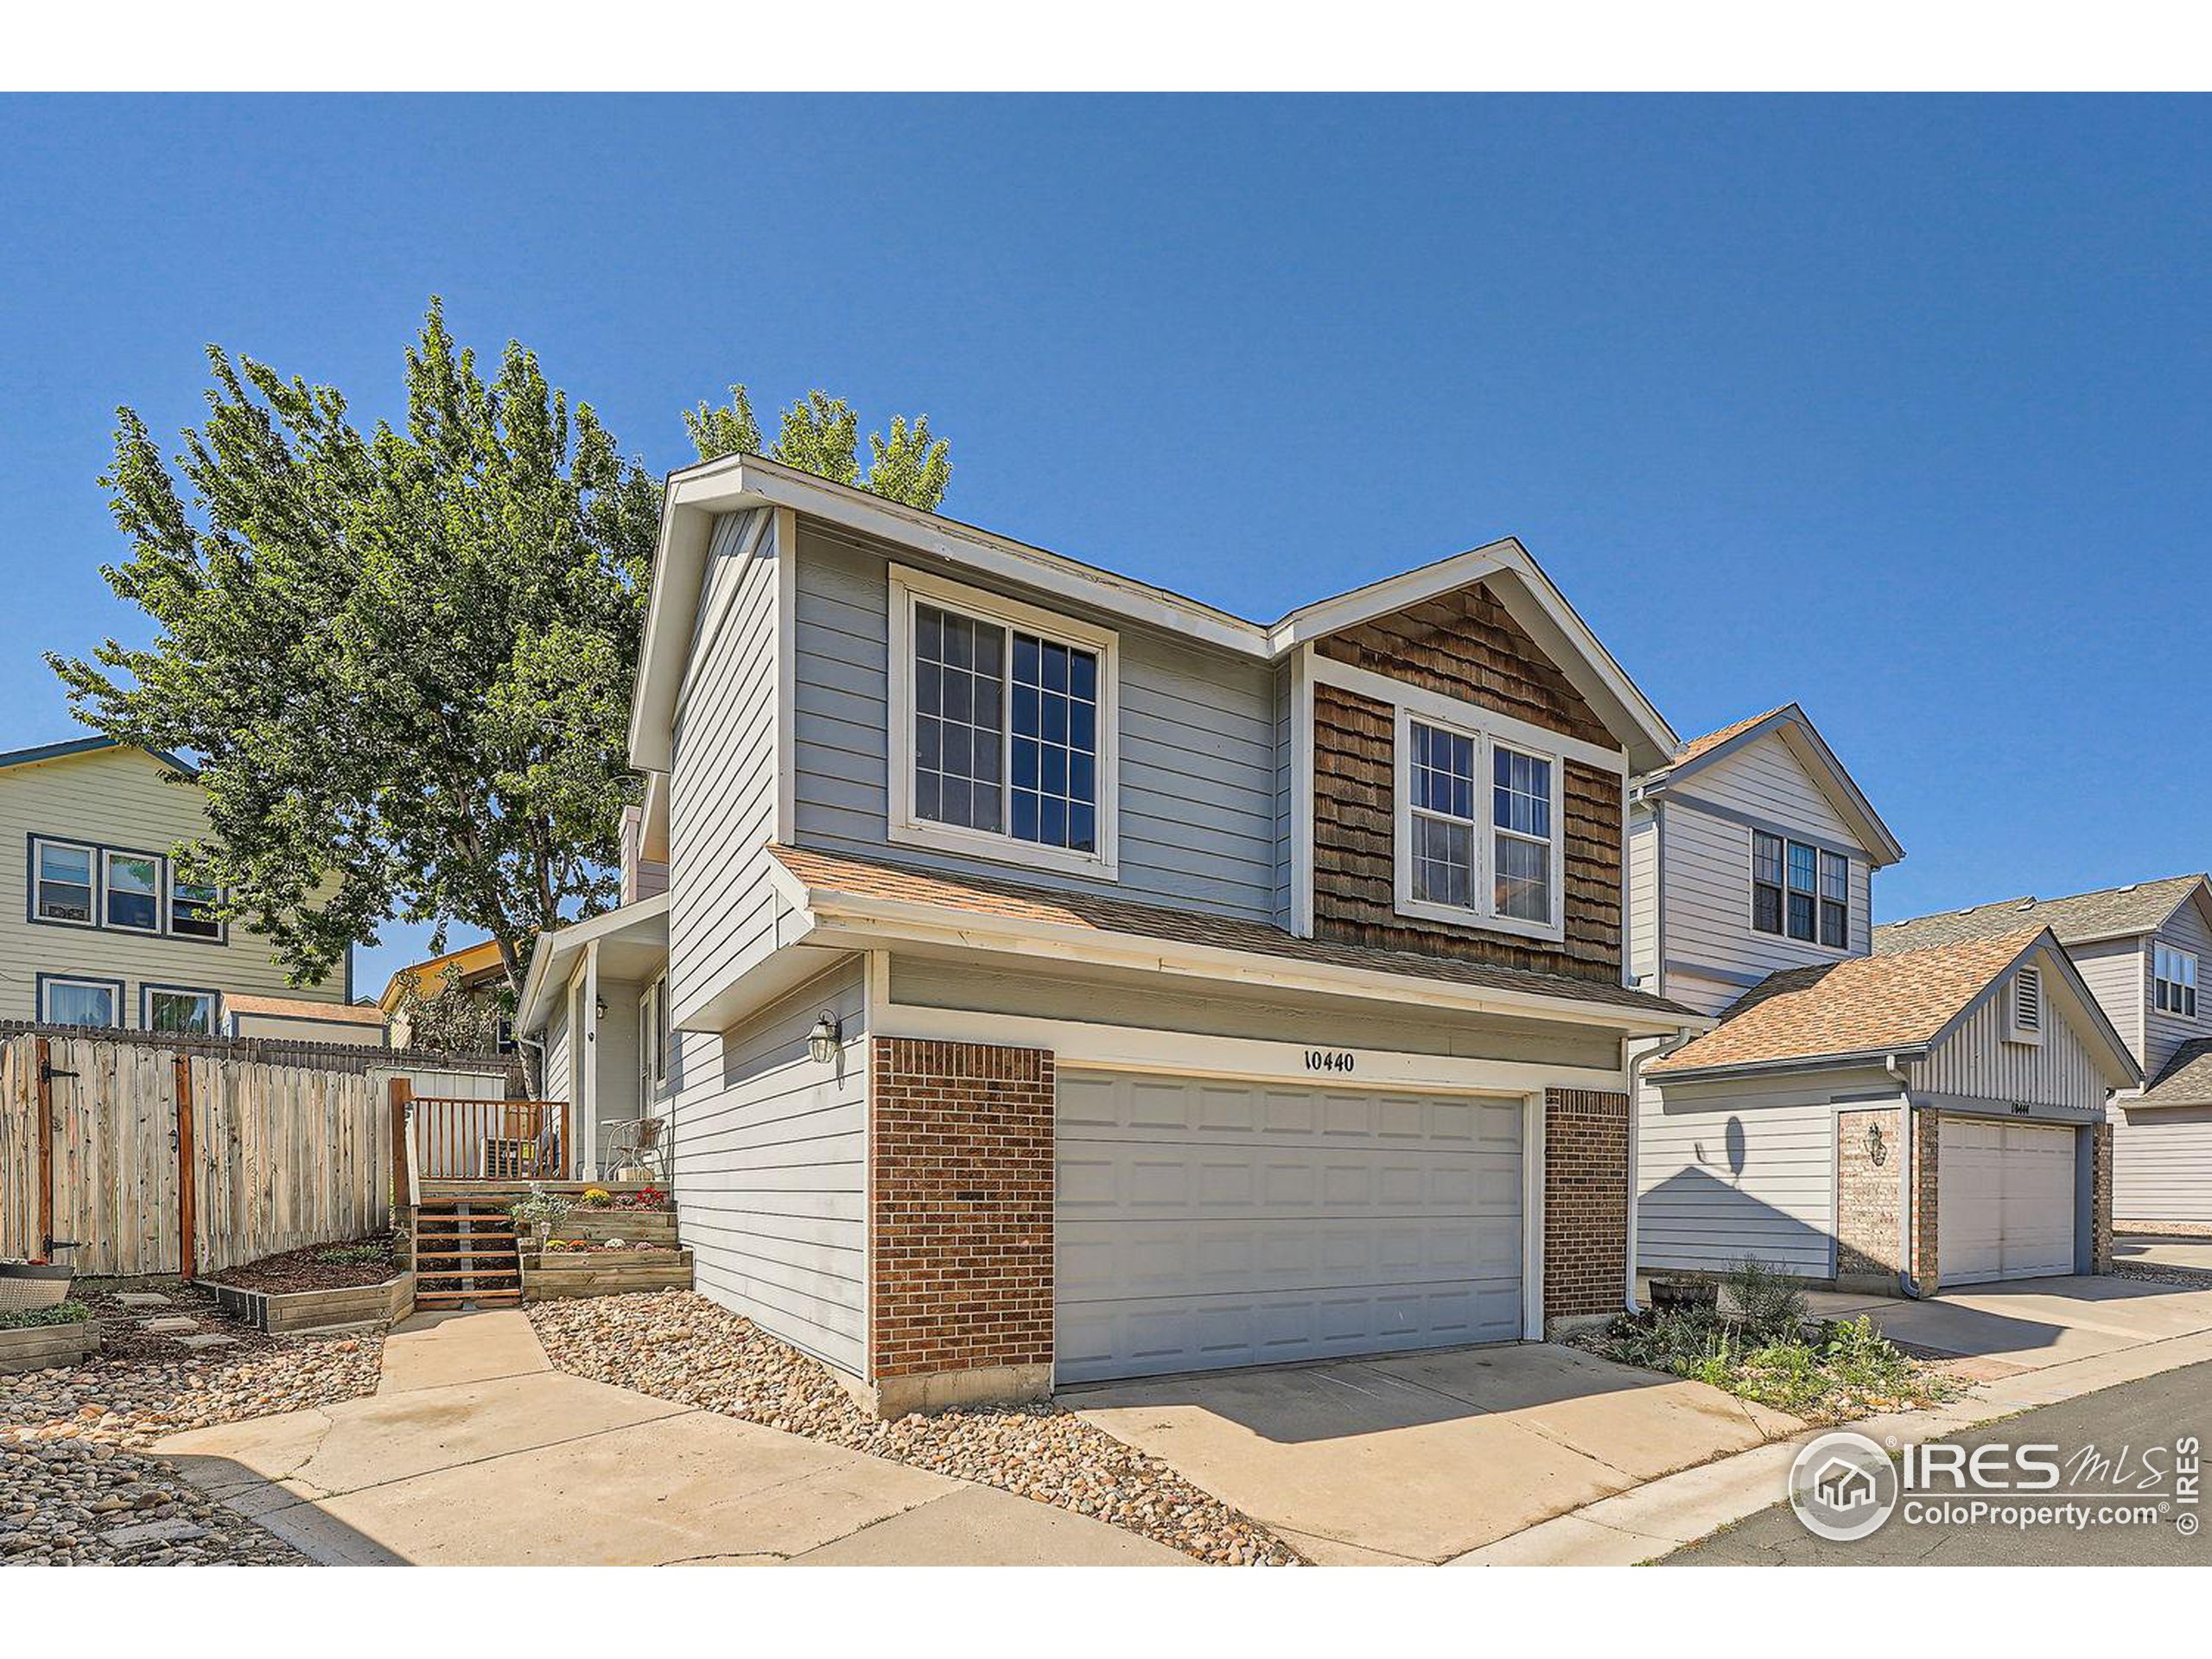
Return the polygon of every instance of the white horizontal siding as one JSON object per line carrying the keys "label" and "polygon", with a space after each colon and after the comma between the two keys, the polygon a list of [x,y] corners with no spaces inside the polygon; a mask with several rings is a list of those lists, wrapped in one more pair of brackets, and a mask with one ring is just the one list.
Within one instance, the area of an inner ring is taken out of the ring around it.
{"label": "white horizontal siding", "polygon": [[[1043,887],[1110,891],[1134,899],[1270,920],[1278,915],[1277,715],[1272,671],[1129,627],[1120,636],[1119,881],[1110,883],[899,845],[893,855],[902,862],[999,875]],[[803,529],[797,577],[796,829],[802,845],[880,857],[888,850],[888,605],[887,559]]]}
{"label": "white horizontal siding", "polygon": [[1629,887],[1629,967],[1632,980],[1648,990],[1657,990],[1658,952],[1658,881],[1659,835],[1656,814],[1641,808],[1631,814],[1627,854]]}
{"label": "white horizontal siding", "polygon": [[1838,1087],[1834,1079],[1819,1088],[1783,1088],[1687,1103],[1666,1099],[1649,1084],[1638,1090],[1638,1259],[1643,1268],[1720,1273],[1752,1256],[1795,1275],[1823,1280],[1833,1276],[1834,1133],[1832,1099]]}
{"label": "white horizontal siding", "polygon": [[2121,1115],[2114,1122],[2114,1219],[2138,1222],[2212,1224],[2212,1106],[2145,1110]]}
{"label": "white horizontal siding", "polygon": [[1856,836],[1779,734],[1770,733],[1700,768],[1682,785],[1700,798],[1750,816],[1794,828],[1837,846],[1857,846]]}
{"label": "white horizontal siding", "polygon": [[[721,1035],[679,1033],[671,1084],[675,1181],[683,1243],[695,1251],[696,1288],[783,1339],[857,1376],[866,1363],[868,1076],[867,1021],[861,958],[853,957]],[[807,1053],[807,1036],[824,1007],[836,1011],[842,1027],[843,1052],[835,1067],[817,1065]]]}

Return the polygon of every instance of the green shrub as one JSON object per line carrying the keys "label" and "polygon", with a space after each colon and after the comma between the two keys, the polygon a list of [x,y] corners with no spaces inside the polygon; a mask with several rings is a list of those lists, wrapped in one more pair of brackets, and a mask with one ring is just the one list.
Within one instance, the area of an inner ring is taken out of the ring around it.
{"label": "green shrub", "polygon": [[84,1323],[91,1319],[90,1310],[83,1302],[66,1300],[52,1306],[11,1311],[0,1311],[0,1329],[25,1328]]}
{"label": "green shrub", "polygon": [[1725,1284],[1737,1316],[1751,1337],[1769,1342],[1797,1338],[1808,1317],[1808,1305],[1803,1290],[1777,1269],[1748,1255],[1726,1276]]}

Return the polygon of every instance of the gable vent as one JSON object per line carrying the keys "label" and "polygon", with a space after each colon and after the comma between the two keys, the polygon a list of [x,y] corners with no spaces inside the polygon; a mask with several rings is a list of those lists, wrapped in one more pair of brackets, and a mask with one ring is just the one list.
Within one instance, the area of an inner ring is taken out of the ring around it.
{"label": "gable vent", "polygon": [[2042,1004],[2040,969],[2024,967],[2015,975],[2012,991],[2013,1023],[2017,1030],[2025,1033],[2036,1033],[2041,1030]]}

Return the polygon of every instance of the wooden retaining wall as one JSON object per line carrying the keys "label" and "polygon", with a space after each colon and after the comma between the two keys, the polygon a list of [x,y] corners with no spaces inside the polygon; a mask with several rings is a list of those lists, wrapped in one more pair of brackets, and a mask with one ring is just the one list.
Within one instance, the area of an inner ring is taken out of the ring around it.
{"label": "wooden retaining wall", "polygon": [[393,1324],[406,1317],[414,1306],[414,1274],[405,1273],[373,1286],[272,1294],[205,1281],[202,1285],[227,1314],[269,1334],[307,1332],[372,1324]]}
{"label": "wooden retaining wall", "polygon": [[626,1252],[553,1253],[542,1257],[525,1256],[522,1267],[523,1294],[525,1302],[668,1289],[690,1289],[693,1286],[693,1253],[687,1248],[678,1252],[634,1255]]}
{"label": "wooden retaining wall", "polygon": [[99,1346],[92,1323],[84,1323],[0,1329],[0,1375],[75,1365]]}

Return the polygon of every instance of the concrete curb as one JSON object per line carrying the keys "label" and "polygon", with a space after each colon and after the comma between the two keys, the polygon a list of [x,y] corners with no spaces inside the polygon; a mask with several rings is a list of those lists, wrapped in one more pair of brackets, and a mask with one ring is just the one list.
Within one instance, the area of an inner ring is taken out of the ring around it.
{"label": "concrete curb", "polygon": [[[1827,1430],[1811,1430],[1666,1477],[1541,1522],[1454,1559],[1449,1566],[1633,1566],[1653,1560],[1782,1501],[1788,1469],[1800,1447]],[[1841,1426],[1888,1444],[1933,1439],[2212,1358],[2212,1331],[2200,1331],[2060,1363],[1985,1384],[1941,1408],[1869,1418]]]}

